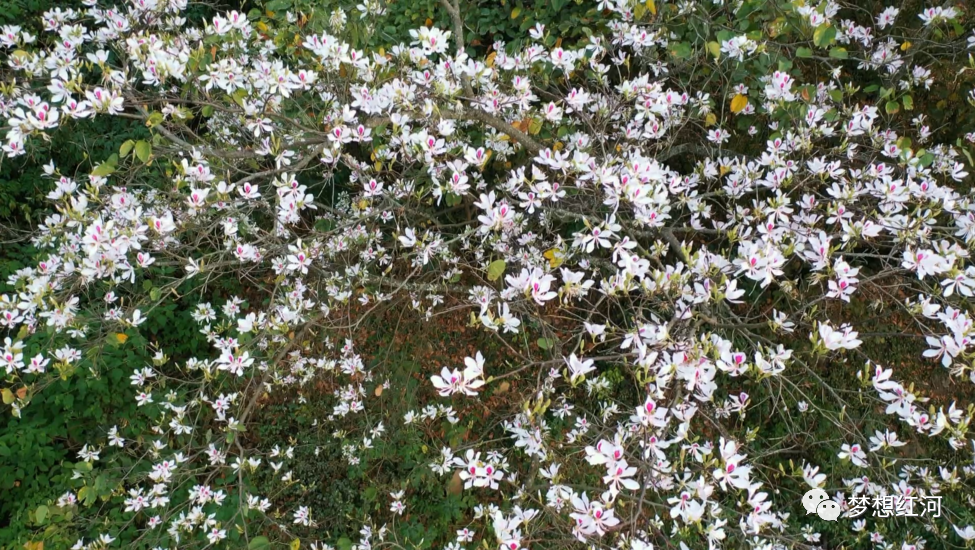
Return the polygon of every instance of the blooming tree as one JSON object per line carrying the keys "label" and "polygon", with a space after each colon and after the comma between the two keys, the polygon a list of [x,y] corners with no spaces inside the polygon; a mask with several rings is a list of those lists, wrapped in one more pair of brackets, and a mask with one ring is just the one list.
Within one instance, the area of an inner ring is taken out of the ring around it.
{"label": "blooming tree", "polygon": [[[197,300],[193,315],[211,347],[194,357],[173,357],[157,348],[150,364],[132,366],[131,386],[141,417],[122,419],[80,450],[64,495],[34,516],[39,527],[52,521],[83,550],[129,544],[147,548],[262,547],[315,539],[313,546],[403,547],[395,523],[411,510],[410,488],[392,492],[389,507],[364,519],[356,542],[316,531],[316,510],[295,502],[283,513],[252,481],[265,472],[290,485],[293,448],[259,451],[245,437],[267,395],[293,396],[317,380],[335,386],[335,409],[321,413],[322,424],[355,419],[359,443],[343,450],[351,461],[391,430],[434,421],[460,422],[456,407],[516,384],[515,405],[489,411],[506,436],[455,447],[429,433],[426,469],[446,478],[455,475],[480,504],[438,546],[653,548],[770,548],[861,543],[917,548],[943,540],[973,540],[973,403],[926,391],[884,356],[865,350],[866,339],[907,334],[927,344],[916,359],[927,372],[943,371],[971,397],[975,219],[967,141],[939,142],[914,96],[933,86],[932,69],[970,80],[975,36],[960,34],[961,9],[945,5],[910,14],[891,7],[867,20],[835,2],[783,4],[777,32],[728,31],[755,11],[757,3],[601,1],[595,8],[607,29],[572,47],[555,46],[541,25],[530,30],[530,46],[514,52],[498,42],[484,59],[467,55],[461,6],[444,0],[451,30],[427,26],[411,31],[412,43],[361,52],[330,32],[309,32],[295,13],[274,28],[238,12],[222,13],[198,28],[185,24],[186,0],[134,0],[119,7],[89,0],[84,9],[54,9],[44,15],[42,36],[5,26],[0,34],[4,71],[0,99],[5,157],[34,154],[49,136],[90,117],[120,117],[145,123],[153,138],[127,142],[111,158],[95,159],[87,173],[65,173],[49,162],[52,212],[32,236],[41,259],[10,278],[17,291],[0,296],[4,401],[14,416],[31,415],[30,399],[55,377],[98,376],[98,350],[123,345],[161,305],[187,295]],[[369,410],[385,386],[383,369],[368,366],[350,332],[392,303],[428,320],[461,309],[498,353],[473,353],[462,364],[422,366],[431,405],[400,418]],[[858,502],[892,499],[902,507],[920,497],[943,497],[942,515],[918,515],[899,541],[868,533]],[[845,511],[838,528],[824,536],[798,503],[810,488],[825,488]],[[246,282],[253,295],[218,300],[210,285],[223,277]],[[796,461],[796,448],[826,444],[835,462]],[[829,425],[835,440],[804,443],[801,425]],[[673,39],[688,24],[710,38],[699,45]],[[900,326],[879,330],[870,320],[883,312]],[[882,90],[860,91],[863,74],[882,82]],[[772,417],[795,429],[786,435],[768,429]],[[29,339],[44,339],[44,352],[24,353]],[[790,24],[795,41],[775,38]],[[692,73],[706,66],[707,86]]]}

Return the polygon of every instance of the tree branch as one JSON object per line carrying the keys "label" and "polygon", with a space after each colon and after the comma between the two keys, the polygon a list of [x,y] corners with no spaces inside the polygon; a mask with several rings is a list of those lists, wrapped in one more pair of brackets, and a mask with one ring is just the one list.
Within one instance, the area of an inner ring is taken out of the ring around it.
{"label": "tree branch", "polygon": [[507,135],[512,139],[520,144],[534,155],[546,148],[531,137],[504,120],[478,108],[472,106],[463,112],[451,111],[442,111],[442,115],[446,118],[465,120],[475,120],[483,123]]}
{"label": "tree branch", "polygon": [[[459,0],[453,0],[453,4],[448,0],[440,0],[440,4],[445,8],[450,16],[452,22],[454,39],[456,48],[456,52],[455,57],[459,57],[461,53],[465,53],[464,30],[464,25],[459,6]],[[462,84],[465,94],[470,97],[474,95],[472,89],[468,76],[462,74],[461,77]]]}

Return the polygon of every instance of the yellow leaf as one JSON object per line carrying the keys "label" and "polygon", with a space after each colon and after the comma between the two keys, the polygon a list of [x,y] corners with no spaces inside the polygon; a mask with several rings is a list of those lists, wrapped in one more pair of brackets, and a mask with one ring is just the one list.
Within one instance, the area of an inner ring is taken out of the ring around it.
{"label": "yellow leaf", "polygon": [[707,43],[707,48],[711,55],[716,59],[720,58],[721,52],[720,47],[720,43],[713,41]]}
{"label": "yellow leaf", "polygon": [[117,333],[115,336],[119,344],[124,344],[127,340],[129,338],[127,334],[121,333]]}
{"label": "yellow leaf", "polygon": [[290,550],[298,550],[300,547],[300,539],[295,538],[290,544]]}
{"label": "yellow leaf", "polygon": [[559,267],[563,263],[564,259],[564,253],[560,250],[556,248],[552,248],[544,252],[543,256],[548,260],[552,269]]}
{"label": "yellow leaf", "polygon": [[493,67],[497,56],[497,52],[495,51],[496,52],[492,52],[486,57],[485,64],[489,67]]}
{"label": "yellow leaf", "polygon": [[383,392],[383,387],[384,386],[380,385],[376,387],[374,391],[374,395],[377,397],[381,396]]}
{"label": "yellow leaf", "polygon": [[501,383],[495,393],[499,394],[507,392],[510,388],[510,383],[506,381]]}
{"label": "yellow leaf", "polygon": [[906,51],[910,48],[912,47],[912,43],[909,41],[905,41],[900,47],[901,51]]}
{"label": "yellow leaf", "polygon": [[27,387],[25,386],[20,388],[15,392],[15,394],[18,398],[19,399],[23,399],[26,397],[27,391]]}
{"label": "yellow leaf", "polygon": [[737,94],[732,98],[731,103],[731,111],[736,114],[740,113],[747,107],[748,103],[748,99],[745,95],[741,94]]}
{"label": "yellow leaf", "polygon": [[260,21],[256,24],[256,28],[261,32],[266,34],[268,32],[268,28],[266,24],[262,21]]}
{"label": "yellow leaf", "polygon": [[647,0],[646,5],[647,9],[652,13],[650,14],[656,15],[657,13],[657,9],[655,4],[655,0]]}
{"label": "yellow leaf", "polygon": [[564,144],[561,142],[556,142],[553,147],[553,150],[556,151],[560,151],[564,148]]}
{"label": "yellow leaf", "polygon": [[717,122],[717,118],[715,114],[714,113],[710,113],[706,116],[705,121],[705,125],[708,126],[712,126],[716,124]]}
{"label": "yellow leaf", "polygon": [[427,18],[425,21],[425,25],[426,27],[430,27],[433,25],[433,21],[431,18]]}
{"label": "yellow leaf", "polygon": [[513,19],[517,19],[521,12],[521,8],[520,7],[516,7],[512,10],[511,14],[511,18]]}
{"label": "yellow leaf", "polygon": [[723,165],[719,166],[719,176],[723,176],[729,172],[730,172],[730,167],[726,165]]}

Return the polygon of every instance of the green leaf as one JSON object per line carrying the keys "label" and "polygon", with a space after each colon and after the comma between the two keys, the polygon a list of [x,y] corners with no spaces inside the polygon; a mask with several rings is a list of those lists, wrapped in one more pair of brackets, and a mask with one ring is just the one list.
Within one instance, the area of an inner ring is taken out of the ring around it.
{"label": "green leaf", "polygon": [[885,106],[885,109],[888,114],[896,114],[900,109],[900,104],[896,101],[888,101]]}
{"label": "green leaf", "polygon": [[274,12],[285,11],[292,7],[292,0],[271,0],[266,6],[267,9]]}
{"label": "green leaf", "polygon": [[933,154],[929,153],[925,153],[925,154],[920,156],[919,161],[922,167],[927,167],[931,165],[935,159]]}
{"label": "green leaf", "polygon": [[490,263],[488,267],[487,274],[488,280],[493,282],[499,279],[503,274],[506,268],[506,262],[503,260],[495,260]]}
{"label": "green leaf", "polygon": [[531,118],[529,122],[529,133],[532,135],[537,135],[541,131],[543,123],[541,119],[537,118]]}
{"label": "green leaf", "polygon": [[825,23],[816,28],[813,36],[815,45],[819,47],[826,47],[833,43],[835,40],[837,32],[835,28],[829,23]]}
{"label": "green leaf", "polygon": [[35,520],[38,525],[43,525],[46,521],[49,515],[49,508],[45,505],[41,505],[36,509],[35,514]]}
{"label": "green leaf", "polygon": [[134,141],[130,139],[124,142],[120,147],[119,153],[122,158],[126,157],[135,145]]}
{"label": "green leaf", "polygon": [[675,58],[680,59],[685,59],[691,56],[692,50],[690,44],[686,42],[679,42],[672,45],[671,49],[671,53]]}
{"label": "green leaf", "polygon": [[233,101],[239,106],[244,107],[244,100],[247,96],[247,92],[244,88],[239,88],[230,96]]}
{"label": "green leaf", "polygon": [[905,95],[901,100],[905,109],[910,111],[914,109],[913,98],[909,95]]}
{"label": "green leaf", "polygon": [[707,43],[707,48],[709,52],[715,59],[719,59],[721,54],[720,45],[718,42],[712,41]]}
{"label": "green leaf", "polygon": [[813,54],[813,50],[809,48],[803,47],[799,47],[796,51],[796,56],[800,58],[810,58]]}
{"label": "green leaf", "polygon": [[343,537],[337,540],[336,547],[340,550],[351,550],[352,546],[352,541],[345,537]]}
{"label": "green leaf", "polygon": [[78,499],[86,506],[90,506],[94,503],[97,498],[96,492],[90,487],[85,486],[81,488],[78,492]]}
{"label": "green leaf", "polygon": [[106,162],[98,165],[92,170],[91,175],[101,177],[106,177],[110,175],[116,171],[116,167],[113,165]]}
{"label": "green leaf", "polygon": [[841,103],[843,99],[843,91],[839,89],[833,89],[828,92],[829,97],[835,102]]}
{"label": "green leaf", "polygon": [[835,47],[830,50],[829,55],[831,58],[843,60],[849,57],[848,51],[844,48],[840,47]]}
{"label": "green leaf", "polygon": [[154,112],[149,115],[146,121],[146,126],[150,128],[161,123],[164,119],[164,115],[160,112]]}
{"label": "green leaf", "polygon": [[136,156],[144,163],[148,162],[152,151],[151,145],[147,142],[143,140],[139,140],[135,145]]}
{"label": "green leaf", "polygon": [[539,338],[537,341],[537,345],[544,350],[549,350],[554,346],[555,342],[553,339],[547,338]]}
{"label": "green leaf", "polygon": [[265,536],[259,536],[252,539],[248,545],[248,550],[262,550],[266,549],[270,547],[270,543],[269,539]]}

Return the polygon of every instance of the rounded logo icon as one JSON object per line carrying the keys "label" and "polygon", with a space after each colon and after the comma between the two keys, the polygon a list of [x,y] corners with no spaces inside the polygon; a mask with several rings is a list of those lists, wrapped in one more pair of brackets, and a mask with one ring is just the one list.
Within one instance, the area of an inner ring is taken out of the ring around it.
{"label": "rounded logo icon", "polygon": [[827,500],[820,502],[820,503],[816,511],[818,516],[822,519],[828,521],[835,521],[840,516],[841,512],[839,504],[831,500]]}
{"label": "rounded logo icon", "polygon": [[817,488],[809,490],[805,493],[801,500],[803,506],[808,514],[817,513],[818,508],[821,503],[829,500],[828,494],[824,490]]}

